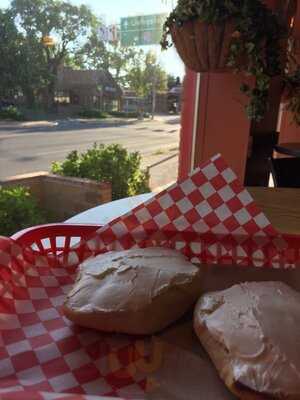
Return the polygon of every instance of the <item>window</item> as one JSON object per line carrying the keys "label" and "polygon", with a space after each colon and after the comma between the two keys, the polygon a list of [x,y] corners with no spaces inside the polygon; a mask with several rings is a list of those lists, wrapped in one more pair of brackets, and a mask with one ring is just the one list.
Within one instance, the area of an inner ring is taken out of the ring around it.
{"label": "window", "polygon": [[[95,142],[99,144],[119,144],[131,152],[141,153],[141,168],[150,170],[150,190],[166,186],[177,178],[177,171],[180,121],[179,114],[180,109],[179,102],[184,68],[174,49],[162,52],[159,44],[163,23],[172,6],[172,0],[154,0],[147,2],[136,0],[115,0],[106,2],[93,0],[60,0],[75,6],[66,13],[61,13],[56,1],[36,2],[36,8],[28,7],[31,2],[25,2],[20,8],[17,1],[0,0],[0,13],[9,11],[6,20],[6,28],[10,33],[11,43],[0,44],[0,52],[9,50],[6,59],[5,76],[0,76],[0,104],[14,104],[26,118],[35,120],[35,124],[14,125],[8,130],[0,124],[0,135],[6,138],[0,141],[0,180],[10,176],[39,171],[50,171],[53,162],[61,162],[73,151],[84,152]],[[20,57],[20,51],[14,44],[22,39],[32,47]],[[38,23],[45,10],[49,17],[42,28]],[[63,41],[66,45],[66,51],[62,53]],[[23,135],[11,135],[7,133],[19,133]],[[24,76],[24,81],[15,78]],[[95,30],[95,20],[98,26]]]}

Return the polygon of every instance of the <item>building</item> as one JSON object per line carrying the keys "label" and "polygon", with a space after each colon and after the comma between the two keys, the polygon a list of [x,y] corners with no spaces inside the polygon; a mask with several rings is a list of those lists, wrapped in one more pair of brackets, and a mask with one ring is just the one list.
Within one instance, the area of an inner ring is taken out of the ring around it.
{"label": "building", "polygon": [[100,70],[76,70],[66,67],[59,69],[56,86],[56,102],[61,105],[70,105],[74,107],[96,108],[105,111],[116,111],[120,110],[122,98],[122,91],[120,87],[108,71]]}
{"label": "building", "polygon": [[[175,87],[174,87],[167,92],[157,92],[155,102],[155,113],[162,114],[167,114],[172,113],[179,114],[181,107],[181,100],[182,86],[180,85]],[[123,94],[122,110],[126,112],[135,112],[142,108],[147,112],[152,113],[152,96],[150,95],[144,98],[138,97],[134,91],[125,90]]]}

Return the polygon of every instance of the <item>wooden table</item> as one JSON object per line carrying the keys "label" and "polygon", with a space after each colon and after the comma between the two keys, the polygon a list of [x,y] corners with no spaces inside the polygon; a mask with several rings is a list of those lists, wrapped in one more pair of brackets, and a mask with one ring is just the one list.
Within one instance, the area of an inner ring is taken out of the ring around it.
{"label": "wooden table", "polygon": [[[300,189],[274,188],[248,188],[254,199],[277,229],[283,233],[300,234]],[[141,203],[149,199],[153,194],[149,193],[142,195],[136,196],[101,205],[77,215],[66,221],[68,223],[90,224],[94,223],[100,225],[105,224],[117,217],[127,212]]]}
{"label": "wooden table", "polygon": [[258,205],[262,209],[273,225],[276,228],[283,233],[300,234],[300,189],[278,188],[248,188],[249,191]]}

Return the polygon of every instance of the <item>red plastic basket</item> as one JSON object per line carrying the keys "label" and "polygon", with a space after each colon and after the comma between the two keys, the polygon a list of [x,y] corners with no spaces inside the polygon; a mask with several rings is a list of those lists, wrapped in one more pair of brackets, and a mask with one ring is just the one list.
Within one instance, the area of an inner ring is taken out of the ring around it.
{"label": "red plastic basket", "polygon": [[80,248],[76,249],[72,248],[73,246],[81,241],[86,239],[92,235],[95,231],[102,226],[94,225],[70,224],[62,223],[60,224],[54,224],[42,225],[29,228],[16,233],[16,234],[11,237],[22,247],[29,247],[37,254],[49,257],[50,256],[54,258],[63,253],[64,256],[67,256],[71,250],[77,252],[80,262],[82,257],[82,253]]}
{"label": "red plastic basket", "polygon": [[[93,224],[88,225],[80,224],[70,224],[62,223],[60,224],[51,224],[38,226],[26,229],[19,232],[11,237],[22,247],[31,247],[33,251],[37,254],[45,256],[53,260],[62,255],[65,259],[71,251],[75,251],[80,263],[84,257],[84,247],[72,247],[82,240],[88,239],[102,226]],[[288,246],[281,252],[282,259],[286,261],[287,264],[300,264],[300,235],[282,234]]]}
{"label": "red plastic basket", "polygon": [[[77,265],[62,262],[63,275],[59,274],[49,274],[52,264],[58,273],[56,259],[68,257],[72,252],[76,252],[79,264],[85,257],[85,245],[72,247],[81,240],[89,239],[100,226],[94,225],[79,225],[55,224],[53,225],[39,226],[24,230],[14,235],[13,239],[22,247],[31,247],[35,253],[46,257],[49,262],[46,269],[46,276],[57,280],[56,286],[45,287],[38,282],[46,277],[44,265],[38,266],[40,276],[31,275],[32,271],[29,265],[30,274],[25,274],[28,285],[28,290],[21,285],[13,288],[18,295],[17,299],[26,299],[32,305],[34,312],[15,315],[31,327],[32,321],[36,321],[37,329],[36,335],[40,335],[38,328],[44,325],[45,331],[43,336],[50,337],[50,343],[47,342],[56,357],[55,349],[62,349],[55,360],[46,361],[47,369],[41,361],[34,359],[28,366],[27,353],[22,352],[22,346],[16,356],[8,357],[6,348],[2,352],[9,361],[14,363],[12,368],[19,368],[21,359],[21,369],[25,371],[35,368],[42,371],[39,376],[42,382],[31,386],[31,390],[36,392],[31,393],[28,386],[24,386],[24,391],[4,397],[0,394],[0,398],[25,400],[40,399],[46,400],[62,391],[59,387],[50,387],[49,380],[54,385],[58,382],[66,382],[70,387],[69,391],[78,390],[74,398],[82,400],[86,397],[79,397],[81,393],[98,394],[100,392],[106,396],[113,396],[121,399],[131,397],[122,395],[136,389],[144,393],[146,386],[147,378],[144,374],[124,378],[124,374],[133,362],[132,353],[136,358],[141,356],[134,352],[136,348],[136,339],[132,337],[117,339],[108,335],[102,336],[83,328],[71,327],[61,313],[56,298],[65,298],[65,291],[66,287],[73,284]],[[283,259],[293,264],[299,260],[300,248],[300,236],[284,235],[289,247],[282,252]],[[12,344],[16,346],[20,340],[18,334],[22,335],[28,327],[24,325],[12,330],[12,335],[6,331],[6,344],[10,349]],[[83,360],[88,360],[70,372],[65,372],[66,362],[71,353],[78,360],[78,353]],[[16,386],[19,381],[18,374],[12,378],[0,379],[0,392],[2,383],[5,389]],[[45,291],[47,298],[35,299],[26,296],[28,292],[39,295]],[[109,363],[111,356],[118,360],[118,367],[116,371]],[[2,304],[6,310],[11,302],[10,297],[3,299]],[[49,313],[50,319],[53,312],[54,319],[43,322],[44,313]],[[84,387],[87,383],[93,385],[97,381],[97,387],[93,386],[90,393],[90,386]],[[54,331],[59,331],[58,336],[52,337]],[[37,346],[43,346],[44,342],[37,342]],[[41,392],[52,392],[44,396]],[[30,372],[29,376],[34,379],[34,375]],[[17,264],[14,271],[19,272]],[[87,342],[81,342],[83,336]],[[13,277],[18,282],[16,278],[18,274]],[[104,364],[105,370],[101,369]]]}

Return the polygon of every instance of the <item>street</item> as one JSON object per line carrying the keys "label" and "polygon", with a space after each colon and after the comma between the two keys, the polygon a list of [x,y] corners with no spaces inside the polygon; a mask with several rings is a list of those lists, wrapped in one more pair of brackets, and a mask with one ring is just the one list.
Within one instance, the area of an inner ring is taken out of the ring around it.
{"label": "street", "polygon": [[[132,120],[107,120],[99,121],[95,120],[87,121],[67,119],[63,120],[40,122],[11,123],[5,122],[0,123],[0,179],[15,175],[39,171],[50,171],[52,161],[62,161],[70,151],[75,150],[81,152],[92,146],[94,142],[106,144],[119,143],[130,151],[139,151],[143,158],[142,166],[145,168],[178,152],[180,122],[178,117],[160,116],[153,121],[149,120],[140,121]],[[178,157],[174,158],[161,165],[151,169],[151,188],[155,189],[176,180]]]}

